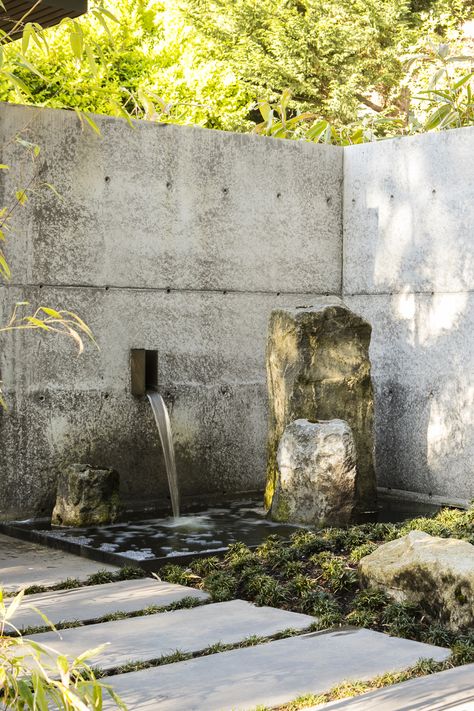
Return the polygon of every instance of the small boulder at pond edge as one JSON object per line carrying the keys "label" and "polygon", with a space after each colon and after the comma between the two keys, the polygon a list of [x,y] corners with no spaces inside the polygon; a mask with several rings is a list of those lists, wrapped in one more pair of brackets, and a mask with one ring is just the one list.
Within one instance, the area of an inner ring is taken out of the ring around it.
{"label": "small boulder at pond edge", "polygon": [[356,482],[357,474],[355,445],[351,429],[345,421],[338,419],[326,421],[310,422],[305,419],[299,419],[287,425],[280,442],[277,454],[277,470],[274,493],[272,501],[270,515],[273,520],[307,524],[340,526],[349,523],[355,507],[356,499]]}
{"label": "small boulder at pond edge", "polygon": [[89,465],[73,464],[60,473],[58,478],[57,497],[52,516],[52,523],[56,525],[80,527],[114,522],[119,512],[119,476],[117,472],[111,469],[102,469],[94,468]]}
{"label": "small boulder at pond edge", "polygon": [[369,555],[360,560],[359,571],[362,582],[367,586],[382,589],[397,601],[419,604],[429,620],[440,623],[454,631],[474,626],[474,546],[460,539],[434,537],[421,531],[412,531],[407,535],[382,545]]}

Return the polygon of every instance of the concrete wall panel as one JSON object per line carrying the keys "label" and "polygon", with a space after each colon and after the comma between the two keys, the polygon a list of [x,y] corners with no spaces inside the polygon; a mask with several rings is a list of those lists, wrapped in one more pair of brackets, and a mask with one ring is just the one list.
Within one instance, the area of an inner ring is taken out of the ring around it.
{"label": "concrete wall panel", "polygon": [[[182,494],[189,498],[263,489],[267,432],[265,358],[267,323],[271,309],[279,305],[302,305],[302,296],[293,294],[271,294],[190,292],[84,287],[10,287],[2,290],[5,315],[9,304],[19,301],[69,308],[85,318],[97,337],[98,349],[89,343],[80,357],[72,339],[34,332],[17,332],[3,338],[2,369],[10,411],[2,415],[2,481],[16,482],[2,498],[3,515],[46,513],[52,507],[58,468],[75,460],[115,467],[121,475],[124,500],[135,505],[167,502],[167,486],[160,446],[149,402],[130,395],[130,348],[157,349],[159,387],[170,409]],[[321,297],[304,296],[303,304],[317,302]]]}
{"label": "concrete wall panel", "polygon": [[[46,188],[32,198],[28,209],[16,214],[15,240],[8,249],[16,283],[81,285],[253,291],[340,292],[341,281],[342,215],[342,149],[185,127],[138,122],[133,129],[123,121],[98,116],[102,138],[89,131],[82,133],[75,112],[30,109],[2,105],[0,131],[7,140],[21,130],[23,138],[38,144],[42,150],[37,162],[42,181],[52,184],[62,199]],[[26,181],[36,168],[24,158],[25,148],[12,140],[3,148],[3,163],[20,166]],[[4,175],[6,193],[15,189],[20,177],[18,169]]]}
{"label": "concrete wall panel", "polygon": [[474,300],[472,294],[397,294],[346,297],[345,301],[373,324],[371,352],[372,370],[375,394],[376,446],[376,464],[379,486],[443,497],[447,501],[457,499],[467,501],[474,498],[474,477],[471,470],[474,457],[474,340],[471,335],[474,331]]}
{"label": "concrete wall panel", "polygon": [[[76,459],[114,466],[122,473],[123,494],[129,503],[163,501],[167,496],[161,451],[148,404],[130,395],[129,350],[136,347],[159,350],[159,387],[170,406],[183,492],[188,497],[258,489],[263,486],[267,419],[264,354],[269,312],[279,306],[310,305],[322,294],[338,295],[373,324],[372,360],[376,399],[376,464],[379,485],[453,500],[474,498],[473,346],[474,220],[474,128],[341,148],[139,122],[133,130],[118,119],[98,118],[103,137],[81,129],[74,113],[1,105],[2,162],[13,166],[0,176],[2,203],[30,180],[51,183],[63,197],[43,186],[15,216],[7,248],[13,274],[11,285],[1,289],[2,323],[16,300],[74,309],[92,326],[100,346],[77,358],[72,342],[39,334],[18,333],[1,338],[0,369],[11,410],[0,414],[2,445],[0,452],[1,515],[32,515],[51,510],[58,468]],[[14,137],[18,135],[41,146],[39,159],[34,164]]]}
{"label": "concrete wall panel", "polygon": [[472,127],[347,147],[344,156],[344,293],[385,293],[406,291],[439,292],[462,291],[474,289],[474,163],[473,159],[474,131]]}

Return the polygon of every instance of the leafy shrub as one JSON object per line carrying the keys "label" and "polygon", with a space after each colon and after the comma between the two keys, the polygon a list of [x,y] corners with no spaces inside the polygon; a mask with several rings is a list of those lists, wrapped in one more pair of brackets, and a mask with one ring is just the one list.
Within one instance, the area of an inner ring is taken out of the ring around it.
{"label": "leafy shrub", "polygon": [[356,584],[358,579],[356,571],[348,566],[347,561],[341,556],[337,556],[329,552],[324,552],[311,557],[312,559],[321,569],[323,580],[331,591],[338,592],[352,588]]}
{"label": "leafy shrub", "polygon": [[377,545],[371,542],[367,542],[355,547],[351,552],[349,556],[349,560],[353,563],[357,563],[364,557],[370,554],[377,549]]}
{"label": "leafy shrub", "polygon": [[220,602],[230,600],[236,597],[238,581],[236,577],[227,571],[219,570],[212,572],[204,578],[203,584],[204,588],[208,591],[214,602]]}
{"label": "leafy shrub", "polygon": [[214,570],[218,569],[219,565],[219,559],[216,556],[212,557],[200,558],[193,560],[190,566],[192,571],[198,576],[203,577],[207,575]]}
{"label": "leafy shrub", "polygon": [[[24,591],[17,594],[7,607],[4,601],[3,593],[0,588],[0,700],[3,708],[7,708],[13,711],[47,711],[52,708],[64,709],[64,711],[86,711],[90,709],[101,711],[103,707],[104,696],[110,696],[118,708],[126,709],[124,704],[109,686],[98,681],[92,669],[85,661],[100,653],[103,647],[87,651],[72,660],[63,655],[55,655],[51,647],[46,647],[22,635],[13,623],[14,616],[23,600]],[[54,630],[53,625],[38,611],[42,619]]]}
{"label": "leafy shrub", "polygon": [[166,564],[160,571],[160,577],[168,582],[175,584],[184,585],[188,584],[189,573],[182,567],[178,565],[170,564]]}

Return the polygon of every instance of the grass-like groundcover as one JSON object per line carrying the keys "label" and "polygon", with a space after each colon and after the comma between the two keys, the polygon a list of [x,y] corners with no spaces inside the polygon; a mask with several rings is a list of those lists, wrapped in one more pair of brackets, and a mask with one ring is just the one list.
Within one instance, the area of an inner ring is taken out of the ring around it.
{"label": "grass-like groundcover", "polygon": [[161,579],[207,590],[215,602],[237,598],[316,616],[318,630],[350,625],[368,628],[397,636],[452,648],[452,656],[446,664],[424,662],[402,674],[386,675],[369,683],[344,685],[322,696],[302,699],[285,708],[294,709],[343,697],[454,666],[474,662],[474,630],[468,629],[455,633],[436,623],[429,621],[421,608],[416,605],[395,602],[382,591],[364,589],[360,586],[357,571],[358,561],[381,544],[407,534],[410,530],[420,530],[436,536],[460,538],[474,544],[474,507],[466,511],[445,508],[432,518],[417,518],[398,524],[381,523],[357,525],[345,529],[329,528],[315,531],[299,530],[288,541],[272,535],[257,548],[252,550],[242,543],[233,544],[223,559],[215,557],[197,559],[186,567],[167,565],[160,572]]}

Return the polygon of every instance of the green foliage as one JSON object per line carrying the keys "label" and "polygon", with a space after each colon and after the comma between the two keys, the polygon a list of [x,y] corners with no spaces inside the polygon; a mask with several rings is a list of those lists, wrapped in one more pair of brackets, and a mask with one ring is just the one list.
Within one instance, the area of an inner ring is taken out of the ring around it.
{"label": "green foliage", "polygon": [[[312,694],[308,694],[300,697],[294,701],[279,707],[279,711],[297,711],[304,708],[322,705],[331,702],[360,695],[369,691],[396,684],[415,678],[435,673],[443,670],[447,668],[447,664],[439,663],[429,659],[422,659],[414,666],[402,672],[385,674],[374,678],[369,681],[358,681],[344,682],[325,693],[316,695]],[[260,709],[260,711],[271,711],[268,709]]]}
{"label": "green foliage", "polygon": [[[46,42],[30,42],[27,51],[28,63],[36,69],[32,72],[24,62],[15,68],[19,83],[0,82],[0,97],[5,100],[62,108],[72,108],[80,111],[85,122],[90,118],[90,112],[171,122],[188,123],[229,130],[246,128],[249,124],[245,117],[253,97],[251,90],[239,81],[229,68],[225,56],[214,52],[210,43],[188,24],[174,2],[154,0],[147,5],[140,0],[121,0],[113,4],[113,15],[108,16],[104,7],[97,6],[82,19],[62,23],[59,27],[45,31],[42,35]],[[7,61],[12,64],[15,50],[6,48],[5,53]]]}
{"label": "green foliage", "polygon": [[357,563],[364,557],[368,555],[374,551],[378,547],[372,542],[366,542],[354,548],[351,552],[349,556],[349,560],[353,563]]}
{"label": "green foliage", "polygon": [[237,593],[237,578],[227,571],[218,570],[220,571],[214,571],[204,578],[203,584],[204,588],[208,591],[215,602],[222,602],[235,598]]}
{"label": "green foliage", "polygon": [[[427,77],[426,65],[433,61],[454,67],[453,57],[442,57],[436,48],[450,42],[464,54],[473,52],[462,32],[463,22],[472,16],[473,0],[289,0],[285,2],[242,0],[170,0],[120,0],[113,5],[114,15],[98,5],[82,19],[66,22],[43,33],[27,25],[23,42],[5,49],[5,71],[0,84],[0,98],[43,105],[79,109],[86,124],[90,112],[130,116],[168,122],[197,124],[211,128],[246,131],[263,119],[256,131],[280,137],[300,137],[307,132],[307,140],[343,143],[359,142],[399,130],[406,132],[423,129],[423,121],[410,119],[411,96],[426,89]],[[454,125],[469,103],[467,83],[456,88],[456,116],[441,112],[444,126]],[[427,115],[433,113],[428,104],[448,99],[431,94],[424,110]],[[438,75],[436,82],[445,82],[447,72]]]}
{"label": "green foliage", "polygon": [[174,584],[187,585],[189,576],[185,569],[180,566],[172,564],[167,564],[161,569],[160,574],[161,578],[169,582]]}
{"label": "green foliage", "polygon": [[[14,617],[23,600],[24,591],[20,592],[5,605],[1,588],[0,591],[0,698],[2,707],[18,711],[47,711],[52,708],[60,708],[66,711],[85,711],[89,709],[102,710],[105,696],[109,695],[119,708],[126,708],[110,687],[98,681],[87,661],[101,652],[102,648],[87,651],[72,660],[63,655],[55,655],[50,647],[45,647],[37,642],[20,634],[14,623]],[[38,611],[44,622],[48,623],[47,619]],[[55,629],[53,625],[49,623],[50,628]]]}
{"label": "green foliage", "polygon": [[191,564],[191,570],[197,575],[203,577],[215,570],[219,568],[219,559],[214,556],[213,557],[199,558],[194,560]]}
{"label": "green foliage", "polygon": [[335,555],[329,552],[323,552],[312,557],[310,560],[318,565],[321,571],[321,577],[323,581],[332,592],[339,592],[350,589],[357,583],[357,575],[355,570],[348,565],[344,557]]}
{"label": "green foliage", "polygon": [[177,566],[169,566],[160,572],[167,580],[184,582],[208,591],[214,600],[221,601],[239,597],[263,605],[271,605],[315,616],[314,628],[322,630],[343,625],[362,626],[394,635],[453,647],[455,660],[470,660],[474,654],[474,635],[467,630],[456,634],[437,624],[430,624],[420,606],[395,602],[382,591],[362,589],[356,571],[358,561],[381,544],[416,529],[445,537],[454,537],[471,540],[473,536],[474,507],[466,511],[445,508],[431,518],[419,518],[397,524],[384,523],[364,524],[343,529],[331,528],[316,531],[302,530],[295,532],[289,541],[273,535],[253,551],[241,543],[233,545],[223,559],[212,558],[207,561],[194,561],[188,569]]}
{"label": "green foliage", "polygon": [[[49,82],[38,67],[27,58],[28,48],[33,45],[40,54],[50,56],[50,50],[45,33],[39,24],[20,20],[11,29],[9,33],[1,32],[0,37],[0,82],[4,90],[20,98],[32,97],[31,89],[21,77],[24,73],[31,79]],[[34,330],[54,334],[65,335],[75,341],[80,354],[84,348],[84,338],[95,343],[92,332],[84,321],[72,311],[44,306],[37,307],[32,314],[17,315],[20,307],[29,306],[28,302],[19,302],[14,307],[9,322],[0,328],[0,333],[24,330]],[[0,241],[4,243],[12,228],[12,219],[17,210],[26,206],[32,196],[45,188],[61,199],[54,186],[42,180],[36,163],[41,152],[41,147],[27,140],[20,129],[15,135],[5,139],[5,145],[12,141],[25,149],[27,162],[34,164],[33,170],[28,171],[29,177],[13,188],[11,195],[4,195],[5,205],[0,208]],[[90,66],[90,45],[86,42],[81,25],[76,20],[64,20],[61,24],[68,37],[76,64],[80,65],[85,56]],[[7,282],[12,277],[4,250],[0,247],[0,276]],[[99,6],[92,13],[108,33],[107,17],[114,19],[110,12]],[[97,133],[98,129],[92,118],[78,108],[78,117]],[[23,27],[23,36],[21,42],[11,42],[11,35]],[[0,407],[6,408],[6,403],[0,386]],[[22,172],[21,160],[19,165],[13,166],[21,177]],[[1,164],[0,171],[9,171],[11,166]],[[123,109],[119,107],[119,114],[126,115]]]}
{"label": "green foliage", "polygon": [[246,84],[252,87],[255,96],[279,95],[287,86],[293,96],[292,108],[303,112],[310,108],[328,120],[347,124],[359,117],[359,107],[361,102],[369,108],[379,110],[403,104],[402,81],[404,72],[401,54],[423,37],[429,36],[433,39],[454,35],[462,20],[471,16],[472,3],[453,0],[432,0],[418,7],[408,0],[290,0],[276,3],[269,0],[260,0],[258,6],[251,0],[188,0],[182,3],[183,11],[193,27],[227,57],[232,71]]}
{"label": "green foliage", "polygon": [[349,625],[361,626],[390,634],[452,648],[452,657],[444,665],[425,659],[407,671],[399,674],[388,674],[371,681],[344,684],[321,696],[306,696],[281,708],[290,711],[354,695],[458,665],[474,662],[474,634],[469,630],[454,633],[441,625],[428,622],[422,609],[416,605],[396,602],[383,591],[360,588],[356,575],[356,565],[362,556],[371,552],[379,545],[415,529],[446,537],[454,536],[468,540],[473,537],[474,507],[467,511],[444,509],[431,518],[419,518],[399,524],[380,523],[352,526],[346,529],[329,528],[317,531],[300,530],[288,541],[272,535],[254,551],[240,543],[232,546],[223,560],[194,561],[190,566],[192,571],[176,566],[167,567],[168,579],[182,580],[208,591],[215,601],[243,598],[261,605],[271,605],[315,616],[312,630],[325,630]]}

